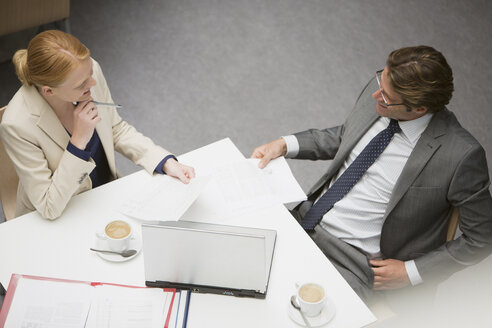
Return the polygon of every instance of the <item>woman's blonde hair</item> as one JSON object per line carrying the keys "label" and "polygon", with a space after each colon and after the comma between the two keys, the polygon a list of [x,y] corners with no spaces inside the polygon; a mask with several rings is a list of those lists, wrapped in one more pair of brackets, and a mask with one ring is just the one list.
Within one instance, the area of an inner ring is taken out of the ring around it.
{"label": "woman's blonde hair", "polygon": [[62,84],[68,74],[78,66],[82,60],[87,59],[90,55],[89,49],[82,44],[78,39],[71,35],[57,30],[48,30],[37,35],[30,41],[27,49],[18,50],[14,55],[13,60],[18,78],[23,84],[28,85],[56,87]]}

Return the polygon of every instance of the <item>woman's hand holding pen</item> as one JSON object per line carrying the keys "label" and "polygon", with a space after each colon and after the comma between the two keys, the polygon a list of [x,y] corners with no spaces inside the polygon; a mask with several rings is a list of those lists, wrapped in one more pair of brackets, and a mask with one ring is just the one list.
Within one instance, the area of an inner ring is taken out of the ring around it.
{"label": "woman's hand holding pen", "polygon": [[73,114],[73,127],[72,136],[70,140],[73,145],[80,149],[84,150],[92,137],[96,125],[101,119],[98,115],[97,107],[92,101],[91,100],[78,103],[75,108]]}
{"label": "woman's hand holding pen", "polygon": [[182,183],[188,184],[191,179],[195,177],[195,172],[193,168],[189,166],[181,164],[174,159],[170,157],[163,166],[163,171],[168,175],[172,177],[178,178]]}

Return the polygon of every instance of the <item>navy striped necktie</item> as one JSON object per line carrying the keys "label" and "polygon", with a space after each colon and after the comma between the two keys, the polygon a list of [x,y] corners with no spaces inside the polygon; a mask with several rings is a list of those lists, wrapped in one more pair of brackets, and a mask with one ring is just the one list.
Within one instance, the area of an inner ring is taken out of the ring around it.
{"label": "navy striped necktie", "polygon": [[333,206],[337,202],[345,196],[361,178],[367,170],[375,161],[388,145],[394,134],[401,131],[397,120],[391,119],[388,127],[376,135],[368,144],[351,164],[333,184],[311,208],[306,214],[301,223],[301,225],[305,230],[309,231],[314,229],[316,225],[320,222],[325,213],[329,211]]}

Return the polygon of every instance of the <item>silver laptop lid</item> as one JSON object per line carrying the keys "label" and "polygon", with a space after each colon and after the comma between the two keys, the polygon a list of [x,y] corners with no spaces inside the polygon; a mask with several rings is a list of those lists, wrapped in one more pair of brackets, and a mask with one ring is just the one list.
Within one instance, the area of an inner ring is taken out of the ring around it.
{"label": "silver laptop lid", "polygon": [[250,290],[265,293],[267,288],[276,236],[276,231],[260,229],[210,224],[184,221],[176,222],[163,222],[159,224],[142,224],[142,232],[145,274],[146,281],[167,281],[181,284],[198,285]]}

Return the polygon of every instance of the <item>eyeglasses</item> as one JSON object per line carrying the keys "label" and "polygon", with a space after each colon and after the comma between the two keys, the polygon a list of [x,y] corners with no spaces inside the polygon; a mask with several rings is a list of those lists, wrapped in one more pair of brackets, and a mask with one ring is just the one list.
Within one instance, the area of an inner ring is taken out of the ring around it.
{"label": "eyeglasses", "polygon": [[403,105],[407,107],[408,109],[408,106],[407,105],[403,103],[393,104],[389,104],[384,94],[384,92],[381,85],[381,77],[383,70],[378,70],[376,73],[376,77],[380,93],[382,97],[384,103],[387,107],[394,106],[398,106]]}

